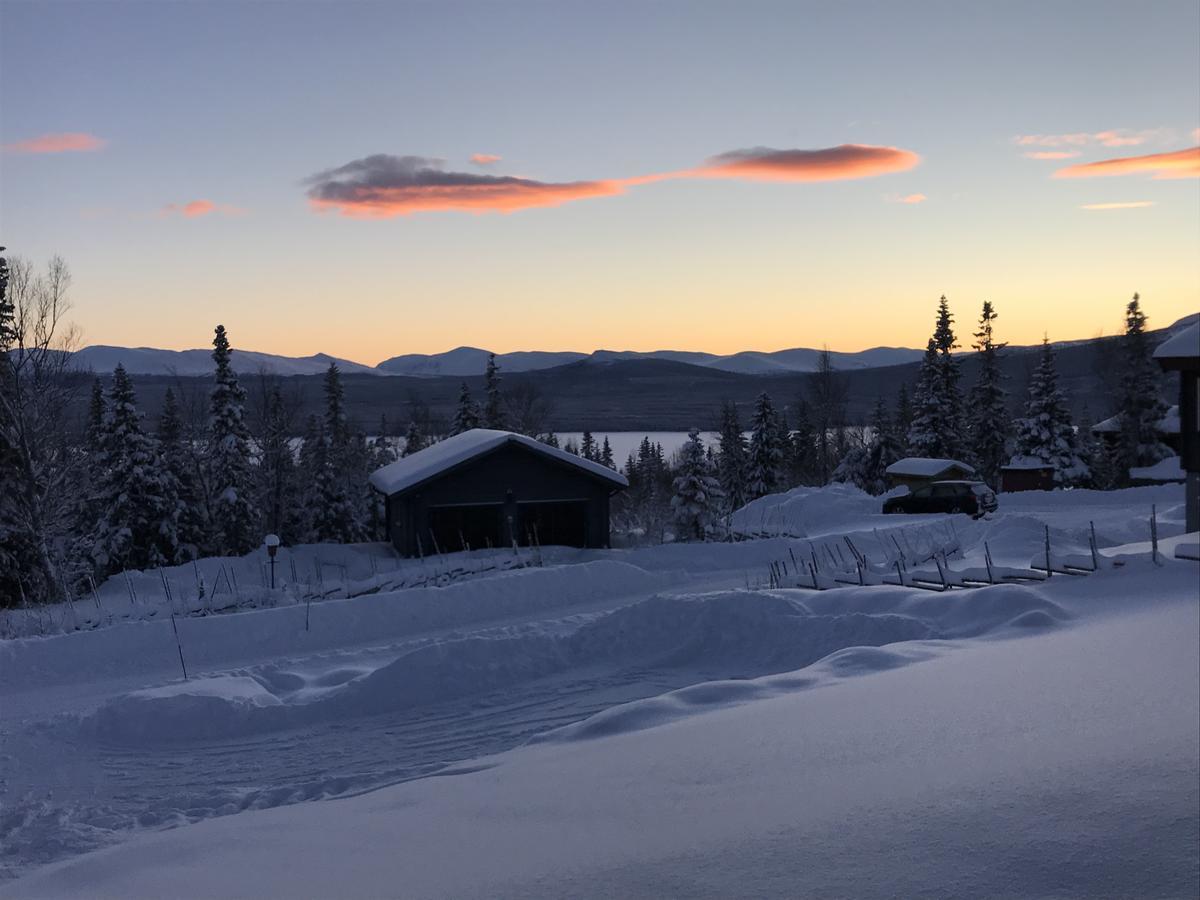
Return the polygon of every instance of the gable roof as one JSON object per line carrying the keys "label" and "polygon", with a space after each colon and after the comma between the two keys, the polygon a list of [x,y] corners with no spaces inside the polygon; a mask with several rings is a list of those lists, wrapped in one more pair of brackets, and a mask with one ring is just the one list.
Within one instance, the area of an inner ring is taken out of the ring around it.
{"label": "gable roof", "polygon": [[369,482],[374,488],[389,496],[406,491],[461,464],[494,451],[508,444],[515,444],[556,462],[577,468],[589,475],[609,482],[616,487],[627,487],[628,483],[623,475],[601,464],[550,446],[527,436],[505,431],[482,429],[473,429],[448,438],[381,468],[370,475]]}
{"label": "gable roof", "polygon": [[923,478],[932,478],[944,472],[951,467],[958,467],[966,472],[974,474],[976,469],[965,463],[957,460],[949,459],[914,457],[909,457],[897,461],[886,468],[886,474],[897,476]]}
{"label": "gable roof", "polygon": [[1194,360],[1200,357],[1200,322],[1179,332],[1159,345],[1154,353],[1154,358],[1158,360]]}

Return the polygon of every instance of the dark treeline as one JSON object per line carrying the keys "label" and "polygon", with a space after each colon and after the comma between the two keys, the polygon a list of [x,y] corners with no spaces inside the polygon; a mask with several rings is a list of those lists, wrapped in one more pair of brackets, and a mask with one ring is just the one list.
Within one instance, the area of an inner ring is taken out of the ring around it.
{"label": "dark treeline", "polygon": [[[57,258],[40,273],[22,259],[0,269],[0,605],[58,600],[123,570],[172,566],[202,556],[240,555],[260,545],[267,532],[287,543],[382,540],[383,503],[367,484],[371,471],[453,434],[477,427],[514,430],[558,447],[554,404],[532,377],[502,378],[493,356],[482,379],[460,379],[450,408],[436,408],[414,393],[370,421],[354,414],[336,364],[321,379],[320,404],[303,401],[295,379],[236,373],[228,334],[220,324],[214,330],[211,379],[133,379],[120,366],[106,379],[82,376],[70,366],[77,335],[65,323],[69,272]],[[614,503],[614,527],[641,540],[706,539],[745,502],[794,487],[846,480],[876,494],[886,488],[885,467],[903,455],[955,457],[973,463],[990,483],[1010,456],[1036,457],[1050,466],[1062,486],[1116,487],[1130,466],[1152,464],[1167,455],[1154,430],[1166,407],[1137,295],[1126,309],[1126,332],[1112,367],[1120,440],[1101,445],[1071,416],[1052,347],[1045,343],[1023,398],[1012,397],[1003,364],[1006,351],[994,335],[995,310],[985,302],[968,358],[961,357],[948,302],[942,298],[924,360],[911,384],[899,379],[876,398],[868,429],[851,427],[848,374],[835,370],[826,351],[817,370],[796,381],[775,379],[747,405],[730,398],[702,415],[720,435],[718,445],[706,447],[694,427],[682,449],[670,457],[647,437],[625,461],[614,460],[611,447],[585,430],[580,444],[562,448],[625,473],[631,486]]]}

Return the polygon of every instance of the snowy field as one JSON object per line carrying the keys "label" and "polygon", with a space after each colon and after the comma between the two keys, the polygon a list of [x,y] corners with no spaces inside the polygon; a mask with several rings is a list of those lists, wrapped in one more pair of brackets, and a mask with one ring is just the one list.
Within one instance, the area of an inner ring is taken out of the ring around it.
{"label": "snowy field", "polygon": [[[90,603],[10,616],[0,650],[0,896],[797,896],[1196,896],[1199,891],[1200,565],[1173,558],[1183,530],[1181,487],[1004,495],[994,517],[881,516],[879,500],[840,486],[763,498],[740,513],[745,529],[775,536],[733,544],[677,545],[629,550],[457,554],[423,561],[397,561],[384,546],[298,548],[278,566],[275,591],[258,555],[111,579]],[[1022,581],[948,590],[906,585],[940,567],[950,580],[986,567]],[[1094,573],[1044,575],[1047,536],[1053,567],[1096,564]],[[821,569],[821,591],[801,587],[811,559]],[[871,573],[900,569],[899,584],[870,584]],[[1161,541],[1156,559],[1149,544],[1152,507]],[[864,586],[834,578],[862,570]]]}

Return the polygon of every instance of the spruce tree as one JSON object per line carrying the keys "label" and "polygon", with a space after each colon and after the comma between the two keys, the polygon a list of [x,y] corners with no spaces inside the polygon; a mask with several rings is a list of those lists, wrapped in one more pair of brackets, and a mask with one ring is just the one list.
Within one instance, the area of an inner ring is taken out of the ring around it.
{"label": "spruce tree", "polygon": [[883,399],[879,397],[872,417],[870,441],[849,451],[834,474],[834,480],[852,483],[868,493],[878,495],[888,490],[887,468],[901,457],[901,448],[896,438],[895,430]]}
{"label": "spruce tree", "polygon": [[1007,345],[994,340],[994,322],[997,316],[990,301],[984,301],[979,326],[973,346],[976,351],[980,366],[976,382],[971,391],[968,424],[971,456],[983,479],[993,485],[997,484],[1001,467],[1007,459],[1006,449],[1010,424],[1007,403],[1007,392],[1003,387],[1004,376],[999,367],[999,353]]}
{"label": "spruce tree", "polygon": [[422,432],[419,424],[415,419],[410,421],[405,434],[405,441],[401,456],[405,457],[417,452],[428,446],[426,437]]}
{"label": "spruce tree", "polygon": [[817,458],[817,443],[814,429],[809,412],[809,405],[803,397],[796,402],[792,435],[787,449],[788,467],[791,471],[791,483],[798,485],[812,485],[819,482]]}
{"label": "spruce tree", "polygon": [[1086,466],[1077,449],[1075,433],[1067,401],[1057,384],[1057,374],[1053,350],[1048,340],[1044,340],[1039,364],[1030,382],[1029,397],[1024,417],[1017,421],[1017,446],[1019,455],[1039,460],[1052,468],[1055,484],[1061,487],[1073,486],[1085,482],[1089,474]]}
{"label": "spruce tree", "polygon": [[1159,424],[1168,409],[1161,396],[1162,373],[1152,356],[1153,350],[1146,334],[1147,318],[1141,310],[1139,295],[1135,293],[1126,308],[1124,336],[1122,340],[1123,368],[1119,391],[1119,413],[1121,425],[1119,448],[1119,477],[1122,483],[1128,483],[1128,470],[1132,467],[1150,466],[1172,455],[1172,451],[1160,441]]}
{"label": "spruce tree", "polygon": [[99,492],[103,507],[93,547],[96,570],[105,576],[127,569],[148,569],[176,563],[179,557],[177,534],[178,500],[172,481],[162,462],[155,440],[142,431],[132,385],[123,367],[118,364],[110,388],[104,438],[107,464]]}
{"label": "spruce tree", "polygon": [[494,353],[490,353],[485,373],[485,392],[486,396],[483,419],[483,427],[491,429],[504,430],[505,422],[498,365],[496,363]]}
{"label": "spruce tree", "polygon": [[582,438],[579,450],[580,455],[585,459],[592,461],[596,461],[597,457],[597,447],[593,436],[590,431],[586,430],[582,434]]}
{"label": "spruce tree", "polygon": [[755,499],[777,491],[781,482],[780,474],[784,461],[784,453],[780,441],[779,418],[768,395],[763,391],[756,400],[754,415],[751,424],[751,436],[749,446],[746,485],[747,498]]}
{"label": "spruce tree", "polygon": [[922,362],[914,395],[911,421],[906,437],[906,452],[912,456],[937,458],[946,455],[941,415],[940,392],[941,376],[935,339],[930,337]]}
{"label": "spruce tree", "polygon": [[719,444],[720,448],[717,460],[717,471],[725,502],[725,512],[730,513],[742,507],[748,500],[746,488],[747,448],[746,441],[739,418],[736,405],[731,401],[727,401],[722,405],[719,432]]}
{"label": "spruce tree", "polygon": [[554,432],[548,432],[538,437],[539,441],[553,448],[560,448],[560,443],[557,436]]}
{"label": "spruce tree", "polygon": [[607,434],[604,438],[599,458],[600,463],[611,469],[616,469],[613,453]]}
{"label": "spruce tree", "polygon": [[164,404],[158,425],[157,436],[164,467],[175,484],[179,510],[177,529],[181,560],[198,558],[205,542],[207,532],[204,514],[203,489],[197,467],[197,456],[188,450],[181,412],[173,390],[168,386],[164,396]]}
{"label": "spruce tree", "polygon": [[908,386],[902,382],[898,388],[894,415],[892,417],[892,425],[895,438],[902,447],[906,446],[908,433],[911,427],[914,416],[912,405],[910,400]]}
{"label": "spruce tree", "polygon": [[265,411],[258,469],[259,493],[259,508],[262,514],[264,530],[279,536],[285,545],[300,541],[302,525],[299,513],[300,499],[296,464],[290,440],[289,418],[280,385],[274,384],[268,394]]}
{"label": "spruce tree", "polygon": [[253,477],[250,464],[249,434],[245,421],[245,394],[231,365],[231,350],[224,326],[219,324],[215,330],[212,355],[215,366],[215,384],[210,395],[210,424],[211,440],[208,466],[213,493],[211,500],[212,517],[209,549],[217,555],[240,555],[258,545],[260,538],[257,512],[253,503]]}
{"label": "spruce tree", "polygon": [[937,347],[940,376],[940,393],[941,415],[940,431],[945,456],[954,457],[962,455],[964,448],[964,433],[962,411],[962,398],[959,386],[960,374],[958,361],[953,355],[953,350],[959,347],[953,329],[953,317],[949,310],[947,298],[943,294],[940,299],[937,321],[934,334],[934,340]]}
{"label": "spruce tree", "polygon": [[344,408],[344,393],[337,364],[331,364],[324,378],[325,408],[321,432],[322,451],[318,457],[314,485],[316,497],[312,529],[316,541],[346,543],[364,540],[369,528],[367,481],[367,452],[364,436],[351,435]]}
{"label": "spruce tree", "polygon": [[480,427],[479,413],[476,405],[472,400],[467,383],[464,380],[461,384],[459,398],[451,429],[451,434],[456,435]]}
{"label": "spruce tree", "polygon": [[716,519],[723,494],[718,480],[711,471],[703,443],[700,439],[698,429],[692,428],[681,450],[679,472],[673,481],[674,492],[671,501],[675,523],[678,528],[677,536],[686,540],[704,540],[712,523]]}

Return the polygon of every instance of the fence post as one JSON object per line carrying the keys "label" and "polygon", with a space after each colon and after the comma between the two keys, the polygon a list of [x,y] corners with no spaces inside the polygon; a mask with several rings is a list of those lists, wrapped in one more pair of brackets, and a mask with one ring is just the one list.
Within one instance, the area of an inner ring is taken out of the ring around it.
{"label": "fence post", "polygon": [[1156,504],[1152,504],[1152,513],[1150,522],[1151,530],[1152,554],[1152,563],[1158,566],[1159,560],[1157,526],[1156,515]]}
{"label": "fence post", "polygon": [[1050,537],[1048,524],[1045,527],[1045,553],[1046,563],[1047,579],[1051,578],[1053,574],[1052,566]]}

